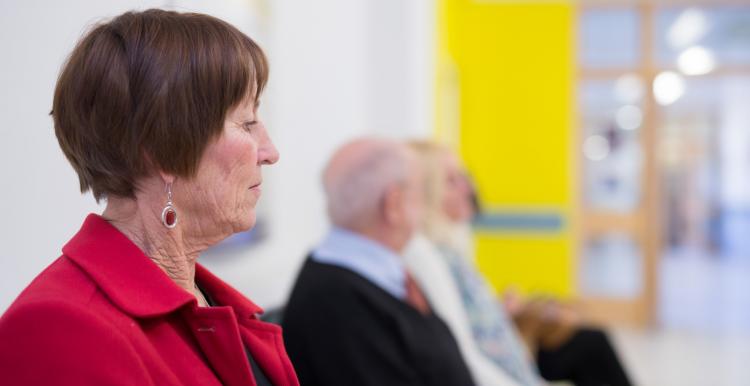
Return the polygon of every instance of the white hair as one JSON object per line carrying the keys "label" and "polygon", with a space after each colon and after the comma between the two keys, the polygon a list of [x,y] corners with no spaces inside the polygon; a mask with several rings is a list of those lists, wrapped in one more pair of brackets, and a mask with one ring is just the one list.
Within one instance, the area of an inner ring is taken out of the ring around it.
{"label": "white hair", "polygon": [[[327,198],[328,215],[334,225],[349,228],[356,227],[373,220],[372,216],[376,214],[383,196],[388,188],[393,185],[405,181],[407,177],[408,157],[409,149],[399,143],[390,141],[378,141],[377,145],[366,150],[351,162],[343,166],[341,172],[329,177],[324,173],[324,188]],[[334,165],[329,164],[328,170]]]}

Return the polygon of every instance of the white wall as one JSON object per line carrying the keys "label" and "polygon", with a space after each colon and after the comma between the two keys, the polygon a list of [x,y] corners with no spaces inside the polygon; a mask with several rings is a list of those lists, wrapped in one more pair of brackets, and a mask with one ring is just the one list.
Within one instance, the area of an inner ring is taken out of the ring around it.
{"label": "white wall", "polygon": [[4,310],[25,285],[40,271],[60,254],[60,248],[79,227],[86,213],[99,210],[92,197],[80,195],[76,176],[59,149],[48,114],[51,108],[52,94],[60,66],[87,25],[102,17],[115,15],[135,6],[147,7],[159,2],[107,1],[20,1],[8,2],[3,0],[0,22],[0,145],[0,273],[0,310]]}
{"label": "white wall", "polygon": [[115,15],[127,9],[162,5],[214,14],[231,22],[258,40],[268,53],[271,64],[271,77],[262,112],[281,155],[281,161],[264,172],[267,187],[261,202],[270,221],[269,239],[249,250],[229,253],[209,253],[200,261],[263,306],[270,307],[283,303],[302,258],[327,229],[319,174],[329,155],[339,144],[362,134],[402,137],[427,136],[431,131],[432,106],[433,8],[432,0],[340,0],[206,1],[188,0],[167,2],[74,0],[65,2],[19,2],[4,5],[0,17],[0,52],[7,53],[0,64],[0,180],[4,186],[0,191],[0,310],[4,310],[21,290],[42,269],[59,255],[60,248],[77,229],[86,213],[99,210],[90,195],[80,196],[76,177],[59,150],[48,114],[57,73],[63,60],[88,23],[98,17]]}

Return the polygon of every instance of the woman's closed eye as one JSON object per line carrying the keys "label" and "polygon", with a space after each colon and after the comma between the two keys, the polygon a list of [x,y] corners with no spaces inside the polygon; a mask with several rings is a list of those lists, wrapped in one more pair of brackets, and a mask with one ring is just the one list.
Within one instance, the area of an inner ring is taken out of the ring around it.
{"label": "woman's closed eye", "polygon": [[245,130],[249,132],[251,132],[253,128],[257,125],[258,121],[256,120],[251,120],[253,121],[249,121],[243,122],[242,127]]}

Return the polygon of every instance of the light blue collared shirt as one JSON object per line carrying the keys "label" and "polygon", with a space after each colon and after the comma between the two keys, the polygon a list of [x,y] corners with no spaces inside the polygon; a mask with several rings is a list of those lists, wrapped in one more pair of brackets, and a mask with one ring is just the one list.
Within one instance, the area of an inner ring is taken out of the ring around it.
{"label": "light blue collared shirt", "polygon": [[350,231],[337,227],[333,227],[318,247],[313,250],[312,259],[316,262],[333,265],[348,269],[364,277],[393,296],[402,300],[406,300],[405,277],[405,267],[401,257],[394,252],[376,242]]}

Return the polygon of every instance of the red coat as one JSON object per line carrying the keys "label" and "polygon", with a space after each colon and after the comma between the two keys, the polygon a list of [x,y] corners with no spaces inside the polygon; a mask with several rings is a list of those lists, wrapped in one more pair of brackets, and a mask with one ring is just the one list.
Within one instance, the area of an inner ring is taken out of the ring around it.
{"label": "red coat", "polygon": [[280,327],[259,321],[257,315],[263,311],[238,292],[200,266],[196,266],[196,282],[222,307],[198,308],[195,298],[179,287],[134,244],[115,228],[97,215],[89,215],[80,230],[63,249],[63,255],[42,272],[23,292],[0,319],[0,384],[7,385],[255,385],[244,346],[274,385],[298,385],[296,375],[285,351]]}

